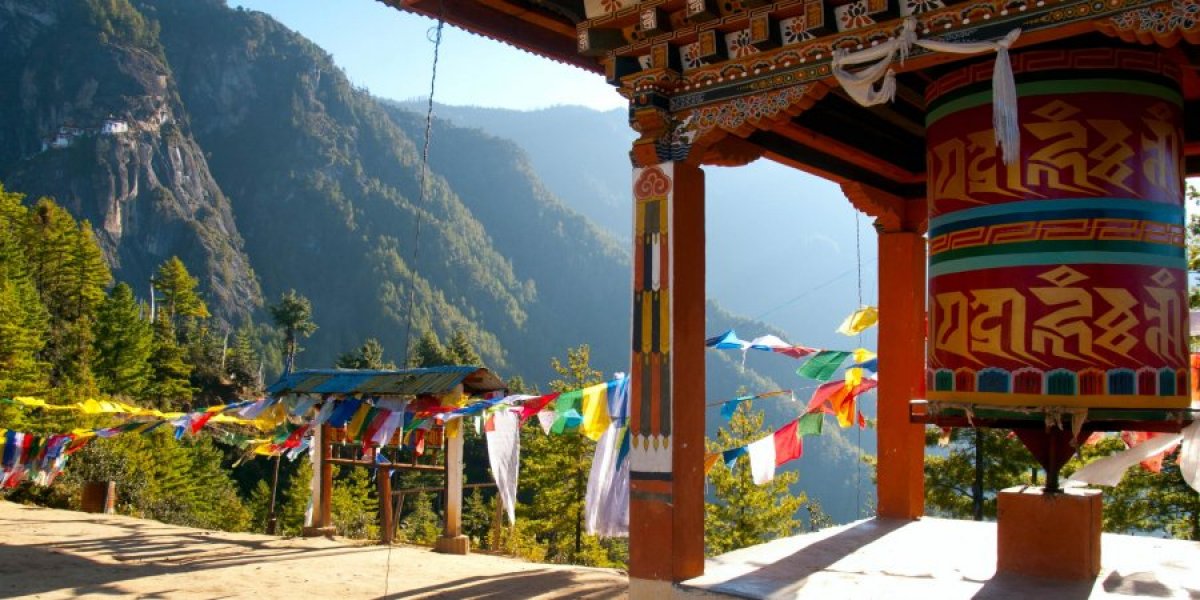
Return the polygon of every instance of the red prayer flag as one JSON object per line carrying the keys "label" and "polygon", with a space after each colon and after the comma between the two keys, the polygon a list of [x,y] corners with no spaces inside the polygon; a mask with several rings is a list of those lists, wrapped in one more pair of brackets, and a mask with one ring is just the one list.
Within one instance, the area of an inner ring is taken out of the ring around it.
{"label": "red prayer flag", "polygon": [[201,430],[217,413],[213,412],[204,412],[191,421],[190,433],[195,434]]}
{"label": "red prayer flag", "polygon": [[802,441],[798,431],[799,421],[794,419],[791,423],[778,430],[774,434],[775,456],[775,465],[779,466],[791,460],[799,458],[802,454]]}
{"label": "red prayer flag", "polygon": [[[394,412],[386,409],[380,409],[376,415],[367,426],[362,436],[361,440],[365,446],[369,444],[379,430]],[[386,439],[383,444],[386,445]]]}
{"label": "red prayer flag", "polygon": [[837,397],[849,392],[843,381],[833,381],[821,385],[816,389],[808,405],[807,412],[815,412],[821,409],[823,405],[835,405],[837,402]]}
{"label": "red prayer flag", "polygon": [[557,392],[545,395],[527,401],[522,404],[521,409],[520,421],[523,425],[528,419],[533,417],[551,402],[558,398],[560,394]]}

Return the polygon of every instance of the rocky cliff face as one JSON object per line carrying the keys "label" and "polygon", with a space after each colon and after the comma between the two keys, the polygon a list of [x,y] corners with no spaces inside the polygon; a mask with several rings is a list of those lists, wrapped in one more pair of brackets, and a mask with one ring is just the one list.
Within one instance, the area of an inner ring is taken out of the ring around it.
{"label": "rocky cliff face", "polygon": [[0,182],[34,196],[51,196],[78,216],[90,220],[118,279],[126,280],[145,295],[153,269],[169,256],[178,255],[193,269],[212,299],[216,316],[227,322],[239,320],[261,304],[261,295],[233,217],[230,203],[210,172],[206,157],[191,135],[188,115],[178,98],[175,81],[156,38],[156,27],[126,4],[70,0],[45,2],[0,1],[0,161]]}

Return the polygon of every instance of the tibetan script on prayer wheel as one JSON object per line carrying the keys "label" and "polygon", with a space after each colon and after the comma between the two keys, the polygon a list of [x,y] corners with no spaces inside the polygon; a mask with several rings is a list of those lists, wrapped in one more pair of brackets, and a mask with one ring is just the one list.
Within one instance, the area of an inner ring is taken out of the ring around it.
{"label": "tibetan script on prayer wheel", "polygon": [[930,400],[1000,405],[1132,408],[1175,408],[1188,406],[1187,272],[1184,240],[1182,99],[1177,66],[1157,51],[1103,48],[1025,52],[1012,56],[1019,100],[1020,160],[1005,166],[993,137],[991,61],[953,71],[929,87],[927,117],[929,221],[929,301],[927,395]]}

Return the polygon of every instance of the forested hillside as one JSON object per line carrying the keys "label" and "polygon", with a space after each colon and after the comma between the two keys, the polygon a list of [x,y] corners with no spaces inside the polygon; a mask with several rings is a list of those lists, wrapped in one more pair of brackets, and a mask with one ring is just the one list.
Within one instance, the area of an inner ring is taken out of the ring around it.
{"label": "forested hillside", "polygon": [[[291,289],[310,300],[315,329],[298,360],[301,367],[327,367],[373,338],[383,350],[379,361],[400,362],[408,335],[410,290],[414,295],[411,339],[467,340],[483,364],[542,388],[557,376],[550,359],[582,344],[590,345],[591,366],[605,372],[625,370],[628,359],[630,280],[626,245],[550,193],[523,150],[510,141],[437,120],[426,196],[422,198],[420,161],[424,122],[353,87],[326,52],[263,14],[231,9],[221,0],[5,0],[0,3],[0,178],[8,190],[24,194],[24,210],[71,234],[88,265],[86,303],[55,307],[57,291],[24,282],[26,266],[7,271],[1,320],[23,323],[21,351],[4,357],[7,377],[26,372],[0,394],[35,393],[57,400],[106,393],[177,408],[248,395],[281,369],[279,340],[265,308]],[[740,355],[708,353],[708,399],[686,399],[694,406],[795,384],[794,363],[752,361],[743,369]],[[856,514],[845,495],[857,454],[840,436],[808,452],[801,481],[840,520]],[[204,308],[150,322],[180,284],[194,292]],[[710,303],[711,330],[736,325],[753,334],[772,332],[768,326],[739,319]],[[236,478],[242,496],[258,492],[259,468],[250,463]],[[25,223],[26,253],[57,243]],[[796,408],[772,403],[767,412],[782,419]]]}

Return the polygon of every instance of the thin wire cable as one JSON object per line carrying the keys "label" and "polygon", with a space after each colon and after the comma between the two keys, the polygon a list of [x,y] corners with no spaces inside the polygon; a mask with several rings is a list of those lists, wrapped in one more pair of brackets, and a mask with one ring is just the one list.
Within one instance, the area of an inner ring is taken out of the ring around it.
{"label": "thin wire cable", "polygon": [[[755,316],[750,319],[757,321],[808,296],[837,282],[849,276],[855,272],[855,268],[851,268],[815,286],[808,288],[803,292]],[[861,273],[861,264],[859,267]]]}
{"label": "thin wire cable", "polygon": [[[856,210],[854,212],[855,222],[856,261],[857,277],[857,294],[858,308],[863,307],[863,288],[862,265],[861,236],[860,213]],[[860,519],[862,516],[861,489],[862,443],[862,427],[857,427],[856,432],[856,442],[858,454],[856,458],[856,514]],[[858,347],[863,348],[863,336],[861,330],[858,334]]]}
{"label": "thin wire cable", "polygon": [[[417,270],[419,259],[421,225],[423,218],[423,212],[428,196],[427,175],[432,133],[434,102],[440,49],[445,21],[445,1],[439,3],[438,21],[435,27],[431,29],[431,40],[434,46],[426,116],[421,164],[419,201],[415,213],[412,262],[409,266],[409,294],[406,318],[405,340],[402,365],[407,366],[410,359],[411,333],[414,317],[415,294]],[[385,569],[385,582],[383,598],[388,596],[390,588],[390,565],[393,545],[388,544]],[[392,516],[395,520],[397,512]],[[393,527],[390,522],[387,527]]]}

